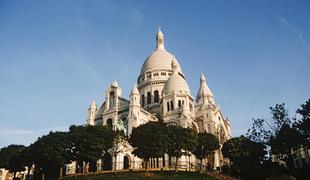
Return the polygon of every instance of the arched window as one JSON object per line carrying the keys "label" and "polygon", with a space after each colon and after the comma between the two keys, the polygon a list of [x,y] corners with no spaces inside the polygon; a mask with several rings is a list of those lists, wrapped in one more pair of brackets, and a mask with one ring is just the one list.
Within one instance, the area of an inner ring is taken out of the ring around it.
{"label": "arched window", "polygon": [[222,126],[220,126],[219,132],[220,138],[219,136],[220,140],[219,138],[220,145],[221,144],[225,143],[226,139],[225,136],[225,132]]}
{"label": "arched window", "polygon": [[143,95],[145,94],[141,95],[141,102],[142,108],[145,104],[145,95]]}
{"label": "arched window", "polygon": [[151,104],[151,92],[148,92],[147,95],[147,104]]}
{"label": "arched window", "polygon": [[129,169],[130,167],[130,160],[128,156],[126,156],[128,155],[124,156],[123,161],[123,169]]}
{"label": "arched window", "polygon": [[156,89],[154,92],[154,103],[159,102],[159,93]]}
{"label": "arched window", "polygon": [[114,107],[115,103],[115,95],[113,91],[111,91],[109,97],[109,106],[110,104],[109,109],[110,109]]}
{"label": "arched window", "polygon": [[109,129],[112,129],[112,119],[111,118],[107,119],[107,120],[106,124]]}
{"label": "arched window", "polygon": [[171,110],[175,110],[174,109],[173,101],[170,101]]}
{"label": "arched window", "polygon": [[181,100],[178,100],[178,107],[181,108]]}
{"label": "arched window", "polygon": [[167,111],[170,111],[170,106],[168,101],[167,104]]}

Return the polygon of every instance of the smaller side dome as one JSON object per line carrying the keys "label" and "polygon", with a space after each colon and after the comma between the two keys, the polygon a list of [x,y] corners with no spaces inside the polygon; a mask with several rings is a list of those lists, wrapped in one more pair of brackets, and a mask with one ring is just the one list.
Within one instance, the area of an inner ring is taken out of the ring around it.
{"label": "smaller side dome", "polygon": [[190,94],[189,86],[188,85],[185,79],[179,74],[178,70],[178,66],[179,66],[177,62],[174,57],[171,64],[173,72],[172,75],[167,81],[164,86],[163,91],[163,92],[165,95],[176,92],[177,93],[183,93]]}

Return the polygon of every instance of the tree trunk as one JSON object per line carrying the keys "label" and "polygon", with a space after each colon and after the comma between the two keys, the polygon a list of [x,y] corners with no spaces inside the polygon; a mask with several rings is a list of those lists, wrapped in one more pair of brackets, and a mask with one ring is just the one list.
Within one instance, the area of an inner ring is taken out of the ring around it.
{"label": "tree trunk", "polygon": [[60,167],[59,175],[59,179],[62,179],[63,175],[63,166]]}
{"label": "tree trunk", "polygon": [[202,171],[202,167],[203,161],[202,163],[203,159],[204,158],[200,158],[201,163],[200,168],[200,172]]}
{"label": "tree trunk", "polygon": [[46,174],[42,173],[41,180],[45,180],[45,175]]}
{"label": "tree trunk", "polygon": [[146,160],[145,161],[145,171],[148,172],[149,159],[148,159]]}
{"label": "tree trunk", "polygon": [[175,170],[177,173],[178,171],[178,162],[179,164],[178,159],[180,158],[176,157]]}
{"label": "tree trunk", "polygon": [[172,165],[171,160],[171,156],[169,154],[169,163],[168,161],[169,170],[171,170]]}
{"label": "tree trunk", "polygon": [[162,159],[162,163],[163,169],[166,165],[165,160],[165,155],[163,155]]}

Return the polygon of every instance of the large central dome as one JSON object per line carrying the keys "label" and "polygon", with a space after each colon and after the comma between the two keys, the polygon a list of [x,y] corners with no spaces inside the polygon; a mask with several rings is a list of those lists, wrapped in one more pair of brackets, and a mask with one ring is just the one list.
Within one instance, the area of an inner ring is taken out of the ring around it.
{"label": "large central dome", "polygon": [[[156,37],[157,45],[156,49],[151,55],[147,57],[141,69],[140,74],[141,75],[149,71],[160,70],[167,70],[172,72],[171,64],[174,57],[172,54],[165,50],[164,45],[164,38],[163,33],[159,30]],[[178,67],[177,71],[181,72],[180,66],[179,65],[177,61]]]}
{"label": "large central dome", "polygon": [[[164,49],[157,49],[149,56],[148,56],[143,65],[141,69],[141,70],[140,74],[144,74],[145,72],[157,70],[172,70],[171,67],[172,59],[173,61],[174,57],[171,53],[168,52]],[[178,68],[178,71],[181,72],[181,70],[182,69]]]}

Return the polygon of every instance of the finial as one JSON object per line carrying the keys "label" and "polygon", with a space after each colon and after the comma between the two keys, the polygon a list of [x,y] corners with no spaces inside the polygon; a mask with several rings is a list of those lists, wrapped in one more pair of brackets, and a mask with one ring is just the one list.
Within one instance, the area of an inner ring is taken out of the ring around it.
{"label": "finial", "polygon": [[177,70],[178,66],[177,62],[175,58],[175,56],[173,56],[173,59],[171,64],[173,73],[177,73]]}
{"label": "finial", "polygon": [[97,107],[96,104],[95,100],[93,100],[89,108],[91,108],[95,109]]}
{"label": "finial", "polygon": [[201,82],[205,82],[206,80],[206,79],[203,73],[201,73],[200,80]]}
{"label": "finial", "polygon": [[137,85],[135,84],[131,92],[131,94],[134,94],[138,95],[139,93],[138,88],[137,90]]}
{"label": "finial", "polygon": [[118,83],[116,79],[111,83],[111,86],[116,87],[118,87]]}
{"label": "finial", "polygon": [[160,26],[156,36],[156,43],[157,41],[156,49],[164,49],[164,36],[161,30],[161,28]]}

